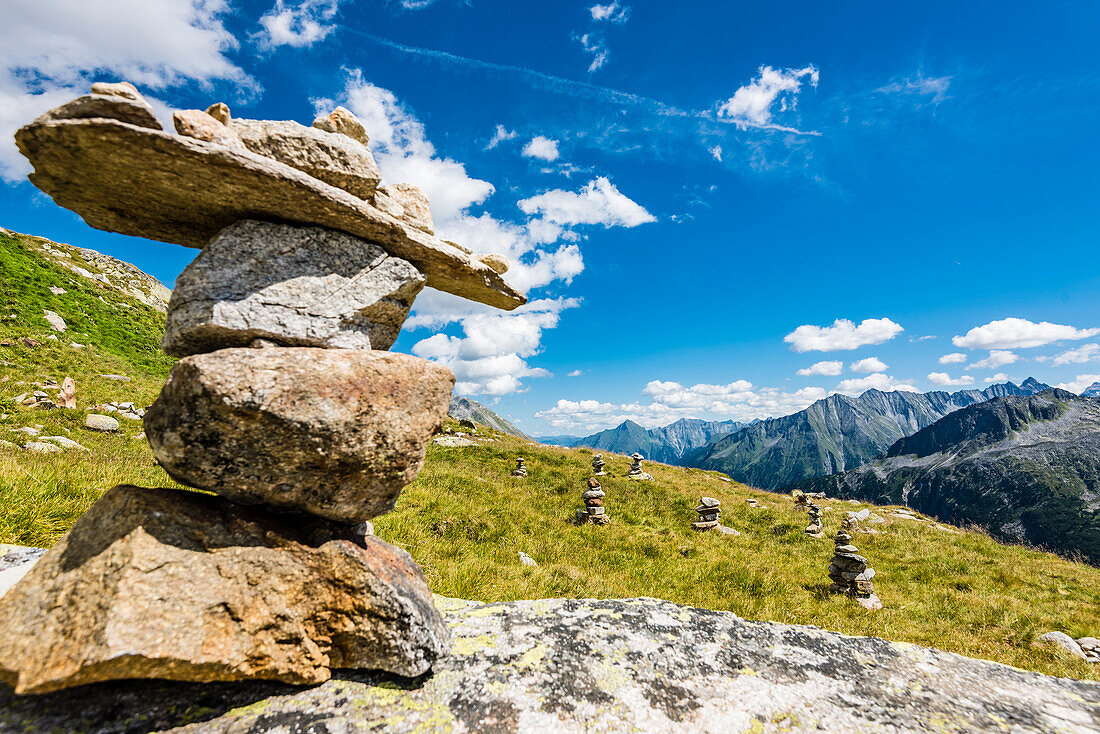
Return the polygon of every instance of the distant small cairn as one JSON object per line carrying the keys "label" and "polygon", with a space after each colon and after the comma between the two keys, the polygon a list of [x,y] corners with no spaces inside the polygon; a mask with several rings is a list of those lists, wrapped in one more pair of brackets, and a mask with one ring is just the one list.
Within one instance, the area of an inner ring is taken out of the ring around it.
{"label": "distant small cairn", "polygon": [[703,496],[700,500],[700,504],[694,509],[699,515],[699,519],[691,524],[693,529],[700,532],[714,531],[724,535],[737,536],[739,532],[731,528],[721,525],[720,520],[721,514],[720,501],[715,498]]}
{"label": "distant small cairn", "polygon": [[525,465],[525,459],[521,457],[516,459],[517,463],[511,474],[514,477],[527,477],[528,471]]}
{"label": "distant small cairn", "polygon": [[824,536],[823,531],[823,524],[821,519],[822,511],[818,505],[809,502],[808,511],[810,520],[808,525],[805,530],[806,535],[816,538],[821,538]]}
{"label": "distant small cairn", "polygon": [[592,461],[592,467],[594,476],[603,476],[607,473],[604,470],[605,462],[603,461],[602,454],[596,454]]}
{"label": "distant small cairn", "polygon": [[796,489],[791,492],[795,505],[795,509],[807,508],[812,502],[812,500],[818,499],[822,500],[826,498],[825,493],[823,492],[806,493],[801,490]]}
{"label": "distant small cairn", "polygon": [[869,610],[878,610],[884,605],[874,592],[873,579],[875,575],[874,569],[868,567],[866,558],[860,555],[857,548],[851,544],[851,521],[845,519],[835,537],[835,550],[828,569],[829,576],[833,582],[830,587],[831,592],[845,594],[854,598],[860,605]]}
{"label": "distant small cairn", "polygon": [[645,458],[639,453],[636,452],[631,455],[632,462],[628,471],[625,476],[632,479],[641,480],[651,480],[654,478],[642,469],[641,461]]}
{"label": "distant small cairn", "polygon": [[578,525],[590,522],[598,525],[605,525],[610,523],[610,519],[607,514],[603,502],[604,492],[599,481],[594,478],[588,478],[586,488],[582,495],[586,508],[576,510],[575,519]]}

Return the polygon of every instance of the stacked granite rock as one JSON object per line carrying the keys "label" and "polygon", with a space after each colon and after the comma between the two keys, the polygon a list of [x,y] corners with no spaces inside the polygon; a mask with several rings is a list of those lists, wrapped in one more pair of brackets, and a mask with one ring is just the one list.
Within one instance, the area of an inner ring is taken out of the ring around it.
{"label": "stacked granite rock", "polygon": [[863,607],[870,610],[880,609],[882,605],[881,601],[874,592],[873,579],[875,575],[874,569],[868,567],[866,558],[858,554],[858,548],[851,544],[850,523],[845,519],[835,537],[834,555],[828,568],[828,574],[832,582],[830,592],[845,594],[851,596]]}
{"label": "stacked granite rock", "polygon": [[635,452],[631,456],[632,462],[625,476],[632,479],[641,480],[653,480],[652,476],[644,471],[641,463],[644,458],[640,453]]}
{"label": "stacked granite rock", "polygon": [[607,473],[604,470],[605,462],[603,461],[602,454],[596,454],[592,461],[592,467],[594,476],[603,476]]}
{"label": "stacked granite rock", "polygon": [[434,238],[426,198],[413,186],[381,187],[362,124],[342,108],[307,127],[291,122],[232,120],[225,104],[175,114],[176,136],[164,132],[135,88],[125,84],[93,85],[93,92],[47,113],[17,133],[20,150],[35,164],[34,183],[94,226],[204,248],[180,276],[169,306],[163,348],[180,359],[145,419],[146,435],[158,461],[175,481],[213,493],[121,486],[109,490],[0,602],[0,680],[21,693],[39,693],[102,680],[149,677],[196,681],[271,679],[296,684],[321,683],[337,668],[370,668],[412,677],[427,672],[448,651],[449,635],[420,570],[407,553],[374,537],[369,519],[389,511],[423,464],[427,442],[446,416],[455,377],[449,370],[424,360],[387,351],[424,284],[493,305],[513,309],[525,300],[498,277],[508,264],[472,260],[464,250]]}
{"label": "stacked granite rock", "polygon": [[586,485],[586,491],[581,495],[586,507],[575,512],[575,519],[578,524],[589,522],[600,525],[610,524],[610,519],[606,513],[603,501],[605,494],[599,481],[594,478],[588,478]]}
{"label": "stacked granite rock", "polygon": [[821,519],[822,511],[819,506],[811,502],[808,505],[809,523],[805,530],[806,535],[816,538],[823,538],[823,523]]}
{"label": "stacked granite rock", "polygon": [[525,465],[525,458],[516,458],[516,465],[511,474],[514,477],[526,478],[528,474],[528,471]]}
{"label": "stacked granite rock", "polygon": [[691,524],[693,529],[700,532],[706,532],[711,531],[733,536],[740,535],[736,530],[722,525],[720,521],[721,515],[720,501],[715,498],[703,496],[700,500],[700,504],[694,509],[699,515],[699,519]]}

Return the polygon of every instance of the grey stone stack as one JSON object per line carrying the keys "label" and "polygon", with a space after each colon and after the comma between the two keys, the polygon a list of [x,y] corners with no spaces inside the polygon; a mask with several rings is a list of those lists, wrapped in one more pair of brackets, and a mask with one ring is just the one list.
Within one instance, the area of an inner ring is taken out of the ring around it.
{"label": "grey stone stack", "polygon": [[641,463],[644,458],[640,453],[635,452],[631,456],[632,462],[628,471],[626,477],[637,480],[652,480],[652,476],[644,471]]}
{"label": "grey stone stack", "polygon": [[528,476],[528,471],[525,465],[525,458],[516,458],[516,466],[510,474],[514,477],[524,478]]}
{"label": "grey stone stack", "polygon": [[699,505],[694,509],[699,515],[699,519],[692,524],[693,529],[699,532],[715,532],[719,534],[731,536],[737,536],[741,534],[732,528],[722,525],[720,521],[721,515],[720,501],[714,498],[705,496],[700,499]]}
{"label": "grey stone stack", "polygon": [[599,481],[594,478],[588,478],[586,488],[582,496],[585,505],[585,509],[578,509],[575,514],[575,519],[578,524],[591,523],[599,525],[605,525],[610,523],[610,519],[606,512],[603,499],[605,494]]}
{"label": "grey stone stack", "polygon": [[806,534],[817,539],[823,537],[823,524],[821,519],[822,511],[818,505],[809,502],[808,507],[809,523],[805,530]]}
{"label": "grey stone stack", "polygon": [[881,601],[874,592],[873,580],[875,573],[873,568],[868,567],[867,559],[860,555],[857,548],[851,544],[850,523],[845,519],[835,537],[834,555],[828,568],[828,574],[832,582],[829,591],[845,594],[853,598],[866,609],[873,610],[883,607]]}
{"label": "grey stone stack", "polygon": [[604,470],[605,462],[603,461],[602,454],[596,454],[592,461],[593,476],[603,476],[607,473]]}

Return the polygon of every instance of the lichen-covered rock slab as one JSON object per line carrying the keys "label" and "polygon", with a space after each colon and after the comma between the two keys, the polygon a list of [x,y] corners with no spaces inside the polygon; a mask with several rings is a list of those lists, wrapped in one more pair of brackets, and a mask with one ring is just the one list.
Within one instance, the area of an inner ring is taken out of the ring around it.
{"label": "lichen-covered rock slab", "polygon": [[1090,734],[1100,729],[1100,684],[1049,677],[940,651],[871,638],[850,637],[810,627],[746,622],[730,613],[689,608],[651,599],[601,600],[546,600],[483,604],[436,598],[454,638],[453,655],[434,667],[432,676],[413,680],[348,671],[319,686],[301,689],[265,684],[187,686],[182,684],[119,683],[23,699],[0,693],[0,729],[41,730],[80,728],[106,733],[151,729],[198,733],[291,732],[561,732],[732,732],[863,733],[989,732]]}
{"label": "lichen-covered rock slab", "polygon": [[505,282],[495,270],[460,249],[384,212],[364,200],[279,161],[244,150],[105,119],[39,120],[20,129],[15,136],[20,150],[36,168],[29,179],[59,204],[76,212],[92,227],[193,247],[203,248],[220,230],[244,218],[296,222],[340,230],[378,244],[395,256],[410,261],[426,276],[428,286],[508,311],[526,303],[526,298]]}
{"label": "lichen-covered rock slab", "polygon": [[328,680],[335,668],[370,668],[411,676],[423,674],[445,654],[449,635],[420,571],[408,554],[371,536],[353,538],[346,526],[244,508],[220,498],[186,491],[119,486],[108,491],[0,600],[0,680],[19,693],[42,693],[98,681],[139,678],[203,681],[266,679],[310,685]]}
{"label": "lichen-covered rock slab", "polygon": [[244,220],[223,230],[177,278],[161,346],[169,354],[180,357],[230,346],[246,346],[256,339],[265,339],[287,346],[308,346],[387,350],[396,339],[416,296],[424,287],[425,279],[408,261],[388,255],[381,247],[334,230]]}
{"label": "lichen-covered rock slab", "polygon": [[413,356],[382,351],[271,347],[259,349],[231,348],[185,358],[173,367],[166,385],[145,416],[145,432],[157,460],[175,480],[247,504],[263,504],[349,523],[361,522],[391,510],[402,488],[414,479],[423,462],[429,438],[445,418],[455,378],[448,369]]}

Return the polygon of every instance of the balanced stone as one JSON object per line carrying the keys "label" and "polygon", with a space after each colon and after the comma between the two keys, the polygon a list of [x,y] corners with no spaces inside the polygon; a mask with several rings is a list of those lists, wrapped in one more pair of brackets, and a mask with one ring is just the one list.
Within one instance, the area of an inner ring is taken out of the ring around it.
{"label": "balanced stone", "polygon": [[641,461],[645,458],[639,453],[636,452],[631,455],[632,462],[626,476],[633,479],[640,480],[652,480],[653,477],[642,469]]}
{"label": "balanced stone", "polygon": [[146,434],[157,460],[174,479],[186,485],[206,489],[244,504],[263,504],[312,513],[332,520],[357,523],[391,510],[401,489],[415,478],[423,462],[430,437],[446,416],[455,376],[445,368],[411,356],[379,351],[273,347],[263,349],[231,348],[185,358],[175,365],[162,392],[145,417]]}
{"label": "balanced stone", "polygon": [[873,581],[875,570],[868,567],[866,559],[857,553],[858,549],[851,544],[851,533],[854,529],[855,521],[845,518],[835,537],[835,551],[828,568],[828,573],[832,581],[830,592],[848,594],[867,610],[876,610],[882,608],[882,602],[874,592]]}
{"label": "balanced stone", "polygon": [[603,461],[602,454],[596,454],[592,461],[592,468],[595,476],[602,476],[606,474],[604,470],[605,462]]}
{"label": "balanced stone", "polygon": [[325,229],[245,220],[223,230],[179,276],[171,298],[162,346],[170,355],[183,356],[230,346],[246,346],[256,339],[265,339],[286,346],[312,346],[386,350],[393,344],[414,301],[426,280],[409,262],[387,254],[383,248],[344,233]]}
{"label": "balanced stone", "polygon": [[230,125],[251,152],[277,160],[362,199],[368,199],[377,188],[381,175],[372,155],[366,146],[347,135],[305,126],[293,121],[275,121],[232,119]]}
{"label": "balanced stone", "polygon": [[429,234],[434,234],[434,224],[428,199],[423,190],[412,184],[400,183],[380,187],[375,195],[375,204],[385,211],[398,207],[401,213],[393,213],[396,217]]}
{"label": "balanced stone", "polygon": [[693,530],[702,532],[714,530],[725,535],[736,536],[741,534],[732,528],[722,526],[720,522],[721,514],[720,502],[717,498],[703,496],[700,500],[699,505],[694,509],[699,515],[698,520],[692,523]]}
{"label": "balanced stone", "polygon": [[806,534],[817,539],[823,537],[823,524],[821,518],[822,512],[820,506],[809,502],[808,507],[808,511],[810,519],[809,523],[805,530]]}
{"label": "balanced stone", "polygon": [[445,654],[450,637],[420,570],[407,553],[372,536],[353,536],[351,527],[319,520],[282,516],[240,506],[217,497],[187,491],[121,486],[108,490],[0,601],[0,679],[19,693],[41,693],[99,681],[134,678],[210,681],[268,679],[297,684],[321,684],[338,668],[381,669],[404,676],[420,676]]}
{"label": "balanced stone", "polygon": [[206,111],[196,110],[181,110],[173,113],[173,124],[177,134],[233,148],[244,149],[244,143],[238,134],[229,126]]}
{"label": "balanced stone", "polygon": [[332,133],[339,133],[349,137],[365,146],[369,143],[368,133],[361,121],[352,113],[342,106],[338,106],[326,116],[319,116],[313,121],[312,127]]}
{"label": "balanced stone", "polygon": [[610,520],[606,513],[603,498],[605,494],[598,480],[590,477],[586,482],[586,490],[581,494],[585,505],[585,509],[578,509],[575,514],[576,522],[582,524],[589,522],[601,525],[609,524]]}
{"label": "balanced stone", "polygon": [[527,477],[527,469],[524,463],[526,459],[522,458],[516,458],[516,466],[512,472],[512,476],[517,477]]}
{"label": "balanced stone", "polygon": [[36,119],[35,123],[61,120],[71,120],[100,118],[115,120],[140,127],[160,131],[162,127],[150,106],[134,89],[135,97],[126,97],[113,94],[101,94],[95,93],[79,97],[47,112]]}

